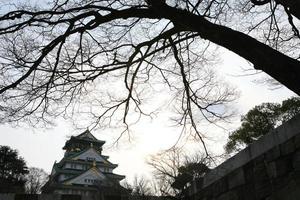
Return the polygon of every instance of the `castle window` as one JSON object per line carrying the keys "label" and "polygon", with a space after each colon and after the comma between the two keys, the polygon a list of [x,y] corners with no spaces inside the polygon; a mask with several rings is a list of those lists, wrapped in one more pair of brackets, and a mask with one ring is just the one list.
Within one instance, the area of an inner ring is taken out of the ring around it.
{"label": "castle window", "polygon": [[69,166],[71,167],[69,168],[76,169],[76,164],[73,164],[73,163]]}
{"label": "castle window", "polygon": [[90,161],[95,161],[96,159],[92,157],[87,157],[87,160]]}
{"label": "castle window", "polygon": [[83,169],[86,170],[90,167],[87,165],[83,165]]}
{"label": "castle window", "polygon": [[84,179],[84,182],[87,183],[96,183],[98,181],[95,179]]}

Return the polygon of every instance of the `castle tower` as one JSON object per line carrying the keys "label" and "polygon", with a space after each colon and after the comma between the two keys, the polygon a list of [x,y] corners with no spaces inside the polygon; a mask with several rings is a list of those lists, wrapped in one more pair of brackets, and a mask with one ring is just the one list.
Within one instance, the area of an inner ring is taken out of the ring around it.
{"label": "castle tower", "polygon": [[43,188],[43,193],[71,194],[86,195],[92,195],[99,194],[107,196],[116,195],[117,193],[126,194],[126,190],[119,183],[125,176],[114,174],[113,171],[118,165],[112,163],[108,161],[108,156],[102,155],[102,147],[105,142],[97,139],[91,134],[89,130],[86,131],[77,136],[73,136],[68,140],[66,142],[63,148],[65,151],[64,157],[57,163],[55,162],[52,169],[49,180]]}

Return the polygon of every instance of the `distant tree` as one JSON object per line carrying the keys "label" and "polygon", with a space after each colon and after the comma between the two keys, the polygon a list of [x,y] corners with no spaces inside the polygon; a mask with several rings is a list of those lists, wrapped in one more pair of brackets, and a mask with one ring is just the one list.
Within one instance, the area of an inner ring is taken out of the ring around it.
{"label": "distant tree", "polygon": [[225,147],[226,152],[230,153],[241,150],[241,149],[250,144],[277,127],[278,126],[287,121],[296,115],[300,113],[300,97],[293,97],[282,102],[282,104],[274,103],[264,103],[260,105],[256,106],[252,109],[244,116],[242,116],[241,121],[242,123],[240,127],[229,135],[229,139]]}
{"label": "distant tree", "polygon": [[183,191],[185,186],[192,181],[197,178],[203,177],[206,173],[210,171],[210,168],[205,164],[203,162],[193,162],[187,163],[184,165],[178,168],[178,174],[175,178],[174,181],[171,186],[176,189]]}
{"label": "distant tree", "polygon": [[177,148],[173,148],[173,149],[163,152],[151,157],[151,158],[148,162],[149,165],[153,167],[154,171],[153,171],[157,186],[160,190],[160,195],[164,196],[177,197],[181,197],[184,187],[195,178],[201,177],[202,176],[209,171],[209,160],[205,157],[199,154],[189,155]]}
{"label": "distant tree", "polygon": [[25,177],[26,181],[25,188],[25,192],[31,194],[36,194],[41,193],[41,189],[43,185],[47,182],[48,178],[48,174],[42,169],[41,168],[31,167],[30,169],[29,167],[29,172]]}
{"label": "distant tree", "polygon": [[0,193],[20,193],[24,192],[25,181],[24,177],[28,172],[26,165],[26,164],[23,158],[19,156],[17,150],[12,149],[8,146],[0,146]]}
{"label": "distant tree", "polygon": [[135,176],[133,182],[132,186],[131,187],[131,194],[135,196],[145,197],[151,195],[153,195],[153,190],[152,192],[150,181],[144,177],[143,176],[137,177],[139,176]]}

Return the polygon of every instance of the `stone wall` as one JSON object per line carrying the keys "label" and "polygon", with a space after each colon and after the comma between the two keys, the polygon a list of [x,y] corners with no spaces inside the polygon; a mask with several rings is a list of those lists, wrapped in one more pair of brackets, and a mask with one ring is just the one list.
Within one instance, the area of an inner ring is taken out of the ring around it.
{"label": "stone wall", "polygon": [[0,200],[96,200],[88,196],[82,197],[78,195],[69,195],[51,194],[13,194],[9,193],[11,194],[0,194]]}
{"label": "stone wall", "polygon": [[[119,197],[109,197],[105,199],[103,199],[99,197],[83,196],[77,195],[70,195],[50,194],[31,194],[33,195],[25,194],[0,194],[0,200],[120,200],[124,200],[124,196],[123,199],[122,199]],[[126,200],[166,200],[168,199],[163,197],[149,196],[142,197],[140,196],[128,196],[127,198],[126,196]]]}
{"label": "stone wall", "polygon": [[300,115],[294,118],[258,140],[245,149],[223,163],[214,169],[204,177],[193,182],[186,192],[186,199],[191,200],[300,200]]}

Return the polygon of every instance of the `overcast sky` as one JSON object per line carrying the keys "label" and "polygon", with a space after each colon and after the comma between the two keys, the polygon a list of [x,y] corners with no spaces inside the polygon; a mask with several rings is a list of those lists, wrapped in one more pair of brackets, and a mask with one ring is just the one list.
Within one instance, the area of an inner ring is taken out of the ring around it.
{"label": "overcast sky", "polygon": [[[110,161],[119,165],[115,172],[126,176],[130,181],[134,175],[148,174],[148,177],[152,170],[144,163],[148,156],[161,150],[169,148],[176,142],[180,129],[176,127],[170,127],[171,123],[168,120],[168,113],[162,113],[159,117],[152,120],[143,120],[130,129],[135,137],[129,143],[126,136],[120,141],[117,147],[111,148],[110,145],[114,140],[110,133],[111,130],[98,130],[92,133],[99,139],[108,141],[104,147],[104,153],[110,156]],[[25,158],[28,166],[41,167],[49,173],[55,160],[59,161],[63,156],[63,152],[62,148],[68,136],[80,134],[82,130],[75,130],[67,121],[59,120],[56,126],[49,130],[24,128],[14,128],[7,125],[0,126],[0,145],[7,145],[18,150],[21,156]],[[236,102],[235,106],[240,114],[244,114],[252,107],[263,102],[279,102],[294,95],[295,94],[284,88],[275,90],[271,90],[265,85],[257,84],[252,81],[259,76],[239,76],[246,73],[242,69],[249,68],[249,64],[242,59],[230,52],[226,51],[222,54],[222,63],[216,67],[220,69],[219,73],[240,91],[240,97]],[[222,152],[228,131],[220,130],[210,130],[213,139],[209,144],[210,150],[218,153]],[[232,130],[240,125],[238,116],[231,124],[227,126],[228,130]]]}

